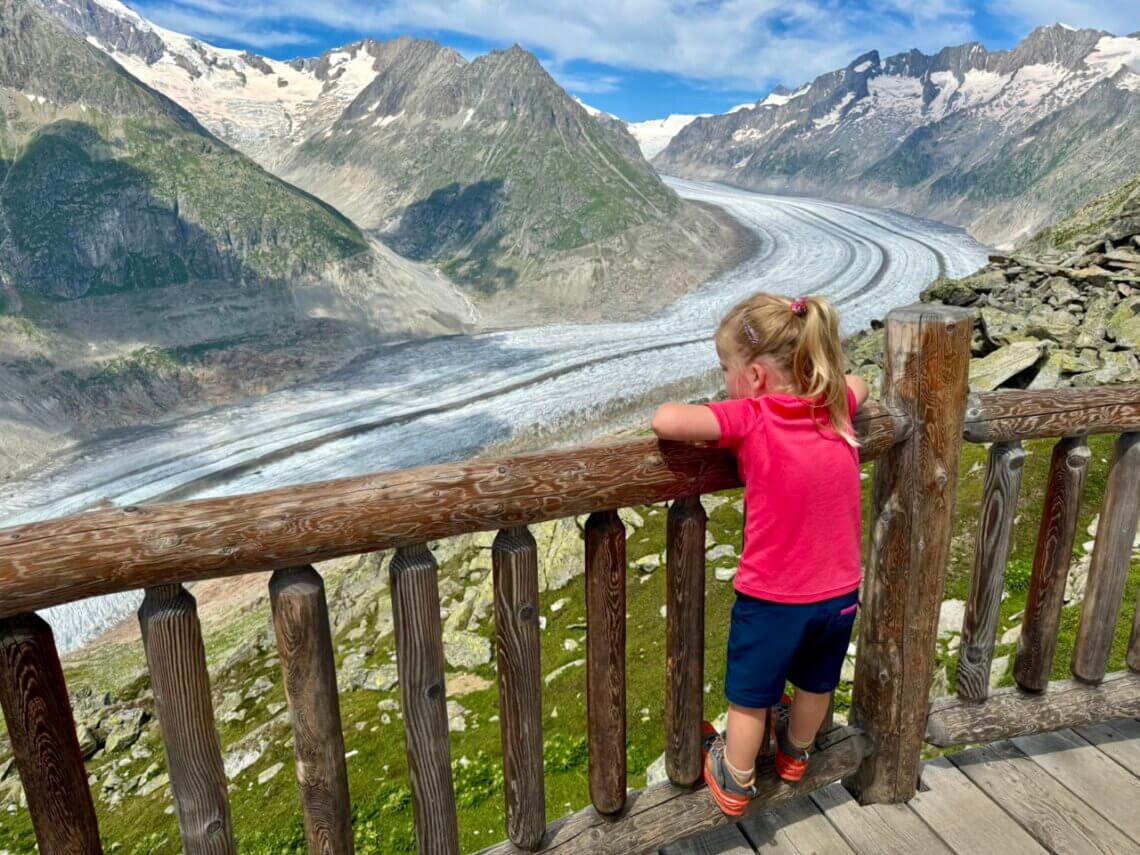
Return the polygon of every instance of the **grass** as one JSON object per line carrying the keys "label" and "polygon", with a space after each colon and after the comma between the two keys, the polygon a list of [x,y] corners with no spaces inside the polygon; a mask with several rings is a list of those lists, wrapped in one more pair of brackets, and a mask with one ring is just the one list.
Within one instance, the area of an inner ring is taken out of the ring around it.
{"label": "grass", "polygon": [[[340,695],[357,849],[361,854],[415,851],[398,690],[386,693],[350,689]],[[663,697],[665,668],[664,565],[646,575],[631,566],[627,587],[628,738],[627,758],[630,787],[644,786],[646,767],[663,751]],[[489,687],[455,698],[468,712],[466,729],[451,736],[462,850],[471,852],[505,837],[494,663],[473,670]],[[304,852],[303,836],[287,722],[281,714],[266,731],[264,756],[232,780],[230,797],[240,852],[255,853]],[[572,666],[542,687],[547,821],[588,804],[584,669]],[[220,627],[207,628],[207,647],[216,690],[223,695],[266,675],[274,686],[265,696],[244,702],[245,721],[218,721],[226,751],[258,724],[269,719],[267,705],[284,702],[273,644],[227,673],[222,665],[234,647],[256,636],[267,638],[267,606],[261,601]],[[115,807],[99,796],[96,801],[107,850],[122,853],[175,853],[180,849],[168,791],[161,787],[152,796],[128,795]],[[998,634],[1008,628],[1025,603],[1025,592],[1046,481],[1051,445],[1049,441],[1029,441]],[[334,618],[349,602],[352,616],[335,632],[340,655],[369,644],[367,663],[373,667],[394,661],[392,635],[378,639],[387,595],[382,583],[363,597],[336,594],[367,565],[382,581],[375,555],[356,568],[325,576]],[[580,577],[540,596],[542,674],[584,658],[584,589]],[[987,452],[978,445],[964,446],[951,557],[945,597],[966,598]],[[709,561],[706,601],[705,714],[711,718],[722,712],[724,655],[732,593],[730,584],[714,579],[716,568],[732,566],[733,558]],[[130,682],[135,693],[146,689],[141,650],[126,646],[113,655],[68,662],[69,687],[89,685],[101,692]],[[1074,557],[1080,553],[1085,530],[1102,502],[1112,438],[1095,436]],[[666,510],[662,505],[637,508],[645,524],[631,531],[627,547],[631,564],[643,556],[664,554]],[[97,755],[89,769],[103,782],[111,761],[123,764],[115,773],[125,779],[163,766],[161,748],[152,730],[136,757]],[[718,543],[739,543],[738,491],[730,491],[709,515],[708,529]],[[1122,669],[1133,609],[1140,583],[1140,564],[1133,563],[1108,670]],[[26,811],[0,814],[0,850],[30,852],[32,839]],[[1070,605],[1065,609],[1052,678],[1065,679],[1080,608]],[[441,580],[482,581],[486,561],[469,562],[476,549],[441,563]],[[956,656],[943,639],[938,648],[938,665],[946,668],[952,686]],[[837,695],[837,710],[848,711],[850,686],[844,684]],[[263,784],[258,775],[278,762],[284,767]],[[864,480],[865,525],[869,525],[869,480]],[[996,655],[1012,654],[1016,645],[1002,645]],[[483,633],[491,636],[493,620],[483,621]]]}

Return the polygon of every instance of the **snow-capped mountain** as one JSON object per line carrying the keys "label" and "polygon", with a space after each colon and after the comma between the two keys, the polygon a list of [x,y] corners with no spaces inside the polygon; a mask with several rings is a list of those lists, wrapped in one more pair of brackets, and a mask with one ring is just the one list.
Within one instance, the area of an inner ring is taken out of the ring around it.
{"label": "snow-capped mountain", "polygon": [[[150,23],[118,0],[36,0],[138,79],[184,107],[209,130],[281,178],[313,194],[412,260],[432,262],[480,297],[531,319],[537,302],[561,316],[567,311],[640,313],[670,297],[661,281],[680,282],[687,288],[709,276],[740,244],[736,223],[683,201],[656,176],[621,121],[578,104],[556,83],[533,55],[517,46],[470,60],[434,41],[404,37],[384,42],[363,40],[314,58],[280,62],[241,51],[221,49]],[[692,241],[702,243],[701,259],[693,256]]]}
{"label": "snow-capped mountain", "polygon": [[1005,244],[1027,235],[1095,195],[1121,183],[1140,169],[1140,35],[1124,36],[1057,26],[1037,29],[1010,51],[991,52],[975,43],[944,49],[931,57],[915,50],[882,59],[874,50],[794,91],[777,90],[754,106],[723,115],[696,119],[681,130],[654,162],[661,171],[682,176],[712,178],[755,189],[802,193],[894,206],[968,227],[981,240]]}
{"label": "snow-capped mountain", "polygon": [[627,123],[627,128],[637,141],[643,154],[647,159],[651,159],[663,150],[676,135],[696,118],[709,116],[710,114],[689,115],[683,114],[672,114],[663,119],[650,120],[634,123]]}
{"label": "snow-capped mountain", "polygon": [[313,59],[282,62],[237,50],[222,49],[153,24],[117,0],[42,0],[43,5],[113,58],[130,73],[186,108],[215,134],[272,170],[289,150],[317,132],[326,130],[377,75],[384,46],[374,41],[362,41]]}

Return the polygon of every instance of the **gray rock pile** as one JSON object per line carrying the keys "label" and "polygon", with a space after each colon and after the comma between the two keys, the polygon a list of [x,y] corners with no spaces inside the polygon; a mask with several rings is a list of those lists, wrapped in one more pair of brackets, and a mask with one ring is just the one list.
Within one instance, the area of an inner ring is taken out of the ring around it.
{"label": "gray rock pile", "polygon": [[[939,279],[923,292],[922,299],[973,309],[975,321],[970,378],[971,391],[987,391],[999,388],[1046,388],[1140,382],[1140,208],[1140,194],[1134,194],[1114,217],[1071,249],[1030,247],[1007,255],[991,255],[988,266],[961,280]],[[876,329],[847,340],[847,357],[854,370],[877,382],[882,350],[882,331]]]}

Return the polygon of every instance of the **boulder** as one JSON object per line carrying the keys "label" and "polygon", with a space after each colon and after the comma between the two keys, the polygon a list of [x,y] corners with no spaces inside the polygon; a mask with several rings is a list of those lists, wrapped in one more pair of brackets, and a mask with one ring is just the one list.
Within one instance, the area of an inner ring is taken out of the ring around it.
{"label": "boulder", "polygon": [[1107,351],[1101,354],[1101,367],[1095,371],[1074,375],[1070,383],[1075,386],[1092,386],[1116,383],[1132,383],[1140,380],[1140,363],[1134,353],[1127,351]]}
{"label": "boulder", "polygon": [[987,342],[996,347],[1010,344],[1013,335],[1020,330],[1025,322],[1024,318],[993,307],[987,306],[980,309],[981,321],[980,328]]}
{"label": "boulder", "polygon": [[282,769],[284,764],[282,762],[278,762],[269,767],[258,774],[257,781],[259,785],[263,785],[267,783],[279,773]]}
{"label": "boulder", "polygon": [[991,391],[1036,363],[1041,356],[1042,348],[1040,342],[1028,341],[1019,341],[999,348],[987,356],[971,360],[969,370],[969,383],[971,391]]}
{"label": "boulder", "polygon": [[707,551],[706,556],[706,560],[713,561],[724,558],[735,558],[736,554],[736,550],[734,546],[730,544],[720,544]]}
{"label": "boulder", "polygon": [[960,633],[965,616],[966,605],[965,601],[958,599],[949,599],[942,602],[939,613],[938,632],[940,637],[944,637],[954,633]]}
{"label": "boulder", "polygon": [[943,278],[937,280],[924,291],[921,298],[925,302],[939,302],[954,306],[968,306],[974,304],[978,299],[979,293],[962,281]]}
{"label": "boulder", "polygon": [[447,710],[448,724],[449,732],[462,732],[466,731],[467,727],[466,715],[468,714],[468,710],[455,700],[448,700],[446,706]]}
{"label": "boulder", "polygon": [[1065,277],[1054,276],[1045,280],[1041,285],[1041,289],[1052,303],[1058,306],[1079,300],[1081,296],[1079,291]]}
{"label": "boulder", "polygon": [[1106,328],[1107,334],[1117,342],[1135,350],[1140,348],[1140,297],[1130,297],[1119,304],[1108,320]]}
{"label": "boulder", "polygon": [[1076,338],[1076,346],[1080,348],[1090,347],[1097,348],[1103,345],[1108,322],[1113,313],[1114,303],[1112,298],[1102,293],[1098,293],[1090,299],[1086,305],[1085,314]]}
{"label": "boulder", "polygon": [[462,631],[451,631],[443,633],[444,656],[449,665],[455,668],[466,669],[473,669],[491,661],[491,646],[488,639],[475,633]]}

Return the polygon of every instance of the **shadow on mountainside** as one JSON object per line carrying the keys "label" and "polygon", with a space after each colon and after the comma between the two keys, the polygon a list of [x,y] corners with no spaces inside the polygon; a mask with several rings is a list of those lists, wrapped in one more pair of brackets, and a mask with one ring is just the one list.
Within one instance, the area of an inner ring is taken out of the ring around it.
{"label": "shadow on mountainside", "polygon": [[453,279],[486,295],[517,285],[518,272],[495,261],[504,251],[502,244],[504,237],[498,218],[507,205],[506,193],[502,178],[464,185],[454,183],[433,191],[430,195],[407,206],[401,213],[397,227],[380,235],[394,250],[415,260],[436,262]]}

